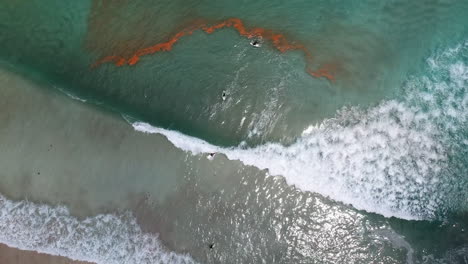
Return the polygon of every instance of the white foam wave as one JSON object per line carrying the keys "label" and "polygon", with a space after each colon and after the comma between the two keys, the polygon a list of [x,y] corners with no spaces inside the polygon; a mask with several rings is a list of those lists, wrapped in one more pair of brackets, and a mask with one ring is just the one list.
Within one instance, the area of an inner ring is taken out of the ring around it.
{"label": "white foam wave", "polygon": [[194,154],[220,152],[222,148],[212,145],[207,142],[203,140],[185,135],[179,132],[155,127],[143,122],[133,122],[132,125],[134,129],[141,132],[153,134],[155,133],[164,135],[170,141],[177,147],[185,151],[188,151]]}
{"label": "white foam wave", "polygon": [[287,182],[307,191],[313,191],[352,205],[356,208],[378,213],[388,217],[393,216],[406,219],[425,219],[435,217],[446,196],[442,187],[450,182],[450,177],[440,177],[441,172],[447,167],[448,132],[455,132],[467,121],[468,103],[467,89],[468,67],[463,61],[452,62],[462,52],[466,52],[467,44],[450,50],[428,61],[433,73],[429,76],[410,80],[407,86],[408,94],[402,102],[394,100],[386,101],[371,109],[345,108],[339,111],[335,118],[326,120],[318,125],[309,127],[295,144],[288,147],[272,143],[249,149],[237,148],[221,148],[210,144],[202,140],[187,136],[177,132],[153,127],[146,123],[136,122],[132,124],[136,130],[148,133],[157,133],[165,135],[176,147],[194,154],[213,152],[222,152],[230,159],[240,160],[245,164],[268,170],[270,174],[284,176]]}
{"label": "white foam wave", "polygon": [[62,88],[60,88],[56,86],[53,87],[57,89],[72,99],[75,100],[82,102],[87,102],[87,100],[83,99],[78,96],[77,96],[70,92]]}
{"label": "white foam wave", "polygon": [[130,213],[119,216],[109,214],[101,215],[80,220],[70,215],[66,207],[54,207],[46,205],[40,205],[25,201],[13,202],[0,195],[0,242],[23,250],[32,250],[48,254],[63,256],[76,260],[107,264],[120,263],[149,263],[177,263],[181,264],[196,263],[188,256],[166,251],[161,245],[157,236],[142,232],[135,219]]}

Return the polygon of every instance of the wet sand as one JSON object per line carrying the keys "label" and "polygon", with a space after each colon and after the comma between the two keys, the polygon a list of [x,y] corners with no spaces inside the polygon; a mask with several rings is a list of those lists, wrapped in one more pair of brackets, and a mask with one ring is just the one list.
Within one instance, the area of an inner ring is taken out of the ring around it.
{"label": "wet sand", "polygon": [[89,264],[89,262],[75,261],[69,259],[64,257],[50,255],[38,253],[33,251],[25,251],[9,247],[3,244],[0,244],[0,264],[61,264]]}

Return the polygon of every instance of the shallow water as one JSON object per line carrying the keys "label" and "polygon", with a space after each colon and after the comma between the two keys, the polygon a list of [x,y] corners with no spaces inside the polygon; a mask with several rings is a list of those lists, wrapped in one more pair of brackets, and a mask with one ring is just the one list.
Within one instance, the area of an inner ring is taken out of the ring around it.
{"label": "shallow water", "polygon": [[[2,153],[2,193],[13,199],[27,198],[34,202],[65,205],[72,210],[35,205],[28,202],[11,202],[3,198],[1,219],[2,241],[14,246],[103,263],[141,262],[167,257],[166,250],[189,254],[199,262],[310,263],[364,262],[401,263],[428,262],[439,259],[446,261],[463,258],[466,239],[466,220],[454,217],[447,221],[404,221],[361,212],[313,193],[301,191],[286,184],[282,177],[265,177],[265,172],[228,160],[221,154],[210,162],[203,153],[193,156],[174,147],[162,136],[135,132],[132,127],[117,115],[99,110],[23,80],[15,74],[2,71],[2,125],[2,149],[9,150]],[[75,228],[95,235],[82,237],[68,234],[81,234]],[[144,237],[153,241],[140,244],[130,242]],[[122,248],[119,255],[107,250],[115,247]],[[93,216],[102,212],[117,213],[117,216],[105,215]],[[95,252],[99,249],[109,253],[103,256]],[[183,257],[171,255],[172,259],[182,261]],[[107,228],[100,227],[99,221],[105,221]],[[212,243],[216,246],[211,251],[208,246]],[[161,243],[166,249],[160,251]],[[88,133],[93,133],[92,141]]]}
{"label": "shallow water", "polygon": [[[60,1],[6,1],[0,4],[1,55],[0,88],[0,241],[11,246],[101,263],[389,263],[467,263],[468,135],[468,59],[466,1],[401,1],[383,2],[365,1],[341,3],[316,1],[231,2],[185,1],[102,1],[65,3]],[[228,27],[209,34],[200,30],[177,40],[170,51],[141,56],[136,65],[118,67],[110,62],[91,68],[96,61],[110,54],[130,58],[140,49],[166,41],[191,25],[214,24],[231,17],[240,17],[247,28],[266,28],[311,52],[310,59],[299,49],[281,53],[265,34],[261,48],[252,48],[247,37]],[[318,70],[327,65],[335,80],[308,75],[308,69]],[[213,160],[206,158],[209,152],[216,152]]]}

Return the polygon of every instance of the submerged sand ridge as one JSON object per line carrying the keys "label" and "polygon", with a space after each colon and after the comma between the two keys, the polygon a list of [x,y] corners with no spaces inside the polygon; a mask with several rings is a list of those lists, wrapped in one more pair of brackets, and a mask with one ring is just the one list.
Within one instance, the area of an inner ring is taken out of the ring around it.
{"label": "submerged sand ridge", "polygon": [[[35,84],[4,70],[0,78],[4,84],[1,117],[4,125],[1,130],[2,148],[10,151],[3,152],[0,161],[5,173],[0,182],[0,192],[18,200],[27,199],[36,203],[5,201],[10,214],[16,213],[25,219],[36,215],[30,213],[60,214],[58,225],[67,229],[87,223],[89,232],[96,235],[94,242],[101,246],[115,248],[108,240],[124,246],[129,241],[140,241],[142,237],[155,241],[155,250],[161,246],[163,251],[145,249],[146,242],[133,247],[123,256],[137,259],[143,255],[146,259],[160,256],[162,251],[179,260],[187,260],[186,253],[202,263],[216,263],[222,260],[233,260],[237,263],[267,260],[289,263],[309,252],[305,259],[312,261],[317,259],[335,262],[368,261],[384,254],[389,263],[398,263],[413,258],[411,245],[391,227],[393,220],[355,210],[351,207],[310,192],[304,192],[287,184],[283,177],[269,177],[267,171],[244,165],[238,161],[231,161],[219,153],[211,160],[207,159],[206,153],[186,152],[176,147],[162,135],[138,133],[118,115],[101,110]],[[70,243],[77,248],[63,248],[61,252],[76,250],[86,256],[87,240],[79,240],[84,243]],[[51,222],[38,217],[37,224],[45,228],[26,230],[34,238],[36,230],[49,231]],[[354,241],[346,251],[334,252],[344,241]],[[323,226],[324,222],[341,231],[330,236],[330,230]],[[378,240],[378,248],[365,248],[368,242]],[[118,255],[111,253],[109,263],[119,263]],[[129,220],[121,221],[121,211],[130,212]],[[432,241],[439,241],[437,235],[445,232],[427,234]],[[464,224],[454,225],[462,237]],[[102,219],[109,219],[105,225],[99,224]],[[8,104],[11,98],[16,98],[15,104]],[[355,250],[367,254],[352,255]],[[397,225],[414,225],[403,221]],[[262,250],[252,245],[265,245]],[[57,203],[68,206],[56,208]],[[116,229],[123,233],[115,236]],[[104,232],[98,227],[106,227]],[[8,229],[10,235],[16,234]]]}

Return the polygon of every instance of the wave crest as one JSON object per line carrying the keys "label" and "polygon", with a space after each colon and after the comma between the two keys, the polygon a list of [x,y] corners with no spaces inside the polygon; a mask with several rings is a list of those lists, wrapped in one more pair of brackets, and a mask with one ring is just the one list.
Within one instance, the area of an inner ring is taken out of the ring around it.
{"label": "wave crest", "polygon": [[298,141],[290,146],[271,143],[249,149],[239,148],[223,148],[211,145],[205,141],[186,136],[178,132],[153,127],[140,121],[131,123],[136,130],[148,133],[159,133],[165,135],[175,146],[195,154],[207,152],[222,152],[230,159],[239,160],[245,164],[268,170],[270,174],[284,176],[289,184],[294,184],[303,190],[316,192],[366,211],[407,219],[431,219],[437,217],[449,206],[454,189],[461,188],[457,184],[457,174],[449,173],[451,149],[467,140],[455,141],[454,136],[466,124],[468,108],[467,84],[468,76],[468,64],[462,59],[468,55],[468,43],[428,59],[429,75],[410,79],[405,87],[406,93],[403,101],[392,100],[381,102],[378,106],[365,110],[357,108],[344,108],[338,112],[336,116],[306,130]]}

